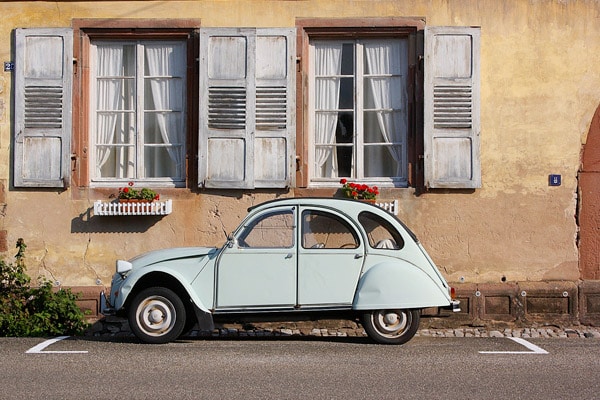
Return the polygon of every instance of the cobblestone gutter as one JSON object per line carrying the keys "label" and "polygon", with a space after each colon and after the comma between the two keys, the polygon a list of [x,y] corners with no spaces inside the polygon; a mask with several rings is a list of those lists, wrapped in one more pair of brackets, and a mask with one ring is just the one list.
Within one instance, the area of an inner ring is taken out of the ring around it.
{"label": "cobblestone gutter", "polygon": [[[366,333],[359,324],[351,321],[327,321],[319,321],[288,323],[267,323],[254,325],[250,324],[228,324],[211,331],[191,330],[185,337],[211,338],[278,337],[290,336],[311,337],[367,337]],[[427,327],[419,330],[415,336],[428,337],[510,337],[533,338],[577,338],[600,339],[600,327],[581,326],[569,327],[544,326],[542,327],[512,328],[474,327],[448,328],[435,328]],[[133,336],[126,319],[111,317],[106,317],[93,325],[85,334],[91,336],[102,336],[125,337]]]}

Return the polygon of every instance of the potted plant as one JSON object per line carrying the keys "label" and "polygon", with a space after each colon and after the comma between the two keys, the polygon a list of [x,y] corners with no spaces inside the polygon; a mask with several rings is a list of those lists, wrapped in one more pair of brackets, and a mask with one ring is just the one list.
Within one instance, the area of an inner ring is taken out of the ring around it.
{"label": "potted plant", "polygon": [[343,178],[339,182],[343,185],[341,189],[345,197],[359,200],[363,200],[368,202],[375,203],[379,191],[377,186],[369,186],[369,185],[350,182],[347,179]]}
{"label": "potted plant", "polygon": [[134,189],[134,182],[129,182],[128,186],[118,189],[119,191],[118,196],[119,202],[151,202],[160,199],[160,195],[153,190],[148,188]]}

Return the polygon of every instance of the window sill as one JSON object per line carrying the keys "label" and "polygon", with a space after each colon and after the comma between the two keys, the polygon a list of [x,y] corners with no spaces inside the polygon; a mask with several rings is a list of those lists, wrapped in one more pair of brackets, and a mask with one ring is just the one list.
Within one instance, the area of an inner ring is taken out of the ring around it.
{"label": "window sill", "polygon": [[136,203],[122,203],[115,201],[110,202],[98,200],[94,202],[94,216],[128,216],[151,215],[169,215],[172,211],[172,200],[170,199],[165,201],[142,202]]}

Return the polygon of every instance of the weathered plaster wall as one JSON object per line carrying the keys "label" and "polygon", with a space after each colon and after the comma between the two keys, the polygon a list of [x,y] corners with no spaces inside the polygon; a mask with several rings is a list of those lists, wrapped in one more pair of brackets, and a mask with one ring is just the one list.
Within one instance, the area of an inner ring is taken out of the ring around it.
{"label": "weathered plaster wall", "polygon": [[[576,240],[576,193],[580,154],[593,114],[600,101],[600,67],[596,58],[600,51],[600,3],[593,1],[564,1],[391,0],[310,0],[302,1],[220,0],[216,1],[48,2],[0,2],[0,60],[12,60],[12,30],[17,27],[70,27],[72,18],[198,18],[204,26],[294,26],[296,16],[329,18],[397,16],[424,17],[429,25],[482,26],[481,69],[481,156],[483,188],[470,192],[439,191],[416,196],[412,189],[383,190],[382,199],[400,198],[400,216],[414,230],[451,282],[498,283],[505,281],[577,280],[579,276]],[[31,275],[43,274],[66,285],[86,286],[108,284],[116,257],[130,257],[142,251],[169,246],[219,245],[245,214],[249,205],[278,196],[307,195],[311,192],[208,192],[182,191],[162,195],[174,199],[174,213],[163,218],[131,218],[93,217],[90,211],[95,195],[74,188],[64,192],[15,190],[10,188],[11,100],[11,72],[0,72],[0,180],[5,187],[4,206],[0,211],[0,231],[7,231],[9,250],[18,237],[23,237],[28,245],[28,263]],[[548,177],[552,173],[562,174],[562,187],[548,187]]]}

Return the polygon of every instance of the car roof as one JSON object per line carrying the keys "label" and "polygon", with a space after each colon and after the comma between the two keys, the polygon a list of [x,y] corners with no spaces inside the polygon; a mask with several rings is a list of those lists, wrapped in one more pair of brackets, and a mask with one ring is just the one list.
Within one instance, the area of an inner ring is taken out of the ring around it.
{"label": "car roof", "polygon": [[295,197],[291,198],[283,198],[271,200],[252,206],[248,208],[249,212],[254,210],[260,208],[276,205],[318,205],[331,207],[340,209],[341,210],[349,210],[358,208],[371,207],[371,203],[361,201],[348,198],[315,197]]}

